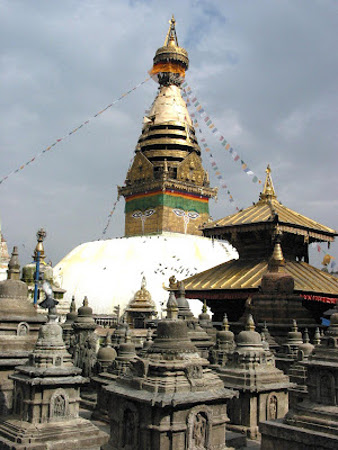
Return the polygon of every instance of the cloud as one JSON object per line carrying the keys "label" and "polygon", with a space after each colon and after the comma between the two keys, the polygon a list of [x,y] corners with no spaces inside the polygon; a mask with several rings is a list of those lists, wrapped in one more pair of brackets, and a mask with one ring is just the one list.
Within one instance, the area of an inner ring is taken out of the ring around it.
{"label": "cloud", "polygon": [[[1,178],[86,120],[91,119],[88,125],[59,144],[51,151],[1,185],[0,210],[3,231],[10,246],[24,244],[30,251],[22,254],[22,260],[28,260],[35,244],[35,231],[43,224],[47,229],[46,251],[55,263],[77,244],[100,237],[117,194],[116,185],[122,184],[141,131],[144,110],[150,106],[156,94],[157,85],[150,81],[94,120],[93,115],[146,78],[156,49],[163,44],[171,14],[176,16],[179,43],[189,51],[190,64],[187,80],[218,127],[249,166],[263,179],[267,163],[271,164],[278,197],[284,204],[333,228],[338,228],[336,201],[338,66],[338,57],[331,44],[337,40],[336,6],[334,1],[320,2],[295,1],[275,2],[202,1],[192,0],[185,2],[103,0],[44,2],[7,1],[1,0],[0,39],[3,44],[0,53],[1,111],[0,135],[1,155]],[[245,207],[258,199],[261,186],[252,182],[206,129],[204,132],[231,192],[239,205]],[[122,198],[108,230],[108,236],[123,236],[123,202]],[[211,205],[212,216],[218,218],[235,211],[221,190],[219,200]],[[210,173],[212,185],[218,185],[205,154],[202,160]],[[330,249],[338,257],[335,243]]]}

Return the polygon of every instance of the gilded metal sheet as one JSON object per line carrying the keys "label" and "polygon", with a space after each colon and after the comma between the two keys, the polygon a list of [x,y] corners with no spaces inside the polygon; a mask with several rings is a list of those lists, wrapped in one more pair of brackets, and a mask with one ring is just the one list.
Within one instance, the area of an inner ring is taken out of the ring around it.
{"label": "gilded metal sheet", "polygon": [[246,225],[264,222],[271,222],[276,214],[278,215],[278,223],[281,223],[293,225],[326,233],[337,234],[335,230],[319,223],[296,212],[284,206],[277,199],[272,199],[268,202],[264,201],[259,201],[254,205],[239,212],[216,221],[206,227],[208,229],[215,227],[229,227],[239,225]]}
{"label": "gilded metal sheet", "polygon": [[[221,290],[258,289],[262,277],[267,270],[268,262],[253,260],[249,261],[233,260],[222,264],[193,276],[184,280],[185,287],[186,291]],[[333,295],[338,296],[338,279],[335,277],[304,262],[295,262],[286,261],[285,271],[295,279],[295,291],[300,291]]]}

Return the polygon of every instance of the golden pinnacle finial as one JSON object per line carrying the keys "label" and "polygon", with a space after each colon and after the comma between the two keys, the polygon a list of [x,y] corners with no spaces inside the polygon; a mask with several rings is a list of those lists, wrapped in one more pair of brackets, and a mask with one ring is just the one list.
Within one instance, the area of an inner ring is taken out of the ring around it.
{"label": "golden pinnacle finial", "polygon": [[267,199],[276,198],[276,195],[274,187],[272,180],[271,173],[271,169],[269,163],[266,170],[266,178],[264,186],[263,191],[260,195],[260,199]]}
{"label": "golden pinnacle finial", "polygon": [[273,253],[272,258],[274,261],[279,262],[284,262],[284,259],[282,250],[280,242],[276,242]]}
{"label": "golden pinnacle finial", "polygon": [[274,272],[278,272],[285,264],[285,259],[283,255],[282,248],[279,239],[277,239],[274,248],[273,253],[269,261],[269,266],[268,264],[269,271]]}
{"label": "golden pinnacle finial", "polygon": [[176,22],[176,21],[173,14],[171,20],[169,20],[169,29],[164,42],[164,46],[175,46],[179,47],[175,26]]}
{"label": "golden pinnacle finial", "polygon": [[202,307],[202,313],[205,313],[203,314],[207,313],[207,306],[206,301],[205,299]]}

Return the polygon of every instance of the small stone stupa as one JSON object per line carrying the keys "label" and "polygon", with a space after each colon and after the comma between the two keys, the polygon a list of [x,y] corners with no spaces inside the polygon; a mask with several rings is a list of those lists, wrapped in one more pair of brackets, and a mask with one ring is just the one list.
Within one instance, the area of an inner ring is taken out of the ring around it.
{"label": "small stone stupa", "polygon": [[134,297],[129,304],[125,310],[126,317],[126,321],[131,328],[145,328],[145,324],[147,320],[154,318],[157,314],[156,307],[153,301],[152,301],[150,292],[146,288],[146,280],[144,276],[143,276],[141,285],[141,289],[137,291]]}
{"label": "small stone stupa", "polygon": [[302,361],[307,370],[307,377],[306,384],[308,393],[304,393],[304,398],[293,406],[283,420],[262,422],[259,427],[262,435],[262,450],[282,450],[286,448],[292,450],[325,450],[338,448],[338,403],[337,399],[338,385],[338,313],[331,315],[331,323],[321,340],[320,344],[313,349],[307,360]]}
{"label": "small stone stupa", "polygon": [[286,340],[281,347],[279,351],[276,355],[276,365],[279,369],[283,370],[284,373],[288,374],[291,367],[298,358],[298,350],[299,346],[303,344],[303,340],[302,333],[298,330],[298,326],[296,320],[292,320],[292,325],[291,330],[287,334]]}
{"label": "small stone stupa", "polygon": [[269,350],[264,348],[260,334],[255,331],[255,326],[252,316],[248,315],[246,330],[240,332],[236,340],[237,346],[234,351],[228,354],[226,364],[216,369],[226,388],[239,390],[239,397],[230,400],[228,411],[230,422],[226,428],[246,433],[250,439],[255,439],[259,436],[258,423],[267,418],[276,419],[284,416],[288,410],[288,389],[291,385],[287,376],[275,367],[274,356]]}
{"label": "small stone stupa", "polygon": [[185,297],[184,283],[180,282],[178,286],[178,298],[176,299],[173,291],[171,291],[169,298],[170,302],[172,298],[176,302],[178,310],[177,313],[177,317],[186,321],[188,328],[188,335],[192,342],[196,347],[201,357],[208,358],[210,348],[214,345],[213,337],[205,331],[194,316],[190,309],[189,303]]}
{"label": "small stone stupa", "polygon": [[24,364],[27,361],[29,354],[34,348],[37,339],[40,326],[46,322],[46,317],[37,313],[35,309],[28,299],[28,289],[26,284],[20,280],[20,266],[18,255],[17,247],[14,247],[11,258],[8,265],[8,279],[0,282],[0,414],[8,414],[12,409],[13,382],[9,377],[14,371],[15,366]]}
{"label": "small stone stupa", "polygon": [[111,428],[111,434],[108,448],[115,449],[128,448],[132,449],[141,448],[152,450],[173,448],[178,449],[184,448],[195,449],[212,448],[225,449],[225,426],[228,421],[227,412],[227,401],[235,395],[234,391],[225,388],[217,375],[208,368],[208,361],[200,357],[188,334],[187,322],[177,319],[178,307],[172,291],[167,306],[168,318],[159,322],[155,340],[143,357],[137,357],[131,364],[130,370],[122,376],[117,377],[116,381],[105,388],[109,397],[109,413]]}
{"label": "small stone stupa", "polygon": [[210,351],[209,358],[214,368],[222,366],[225,366],[228,359],[228,355],[233,352],[236,346],[235,341],[234,333],[229,330],[229,325],[227,316],[225,313],[223,320],[222,327],[222,331],[217,331],[216,336],[216,343]]}
{"label": "small stone stupa", "polygon": [[75,366],[80,367],[84,376],[89,377],[93,375],[93,370],[96,363],[97,343],[98,339],[96,334],[94,332],[97,326],[93,317],[93,312],[88,303],[88,299],[86,296],[83,301],[83,305],[78,310],[77,316],[73,323],[74,334],[71,346],[72,353]]}
{"label": "small stone stupa", "polygon": [[9,417],[3,417],[0,423],[0,448],[21,449],[82,449],[99,450],[108,439],[108,435],[102,432],[90,422],[79,417],[80,386],[88,380],[81,376],[81,370],[73,365],[62,338],[62,327],[56,322],[55,303],[53,299],[47,297],[43,305],[49,308],[49,322],[40,328],[37,342],[27,364],[16,368],[16,372],[11,377],[14,382],[14,415]]}

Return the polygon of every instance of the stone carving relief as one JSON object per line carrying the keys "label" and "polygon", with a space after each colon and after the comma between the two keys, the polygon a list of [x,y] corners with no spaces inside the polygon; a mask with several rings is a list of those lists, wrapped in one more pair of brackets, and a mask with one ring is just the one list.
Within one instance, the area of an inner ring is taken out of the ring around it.
{"label": "stone carving relief", "polygon": [[267,400],[267,420],[274,420],[278,418],[278,406],[277,397],[274,395],[270,395]]}
{"label": "stone carving relief", "polygon": [[207,418],[204,413],[198,413],[195,417],[195,419],[193,427],[193,437],[192,435],[193,442],[197,450],[198,449],[204,449],[206,448],[207,440]]}
{"label": "stone carving relief", "polygon": [[209,448],[209,445],[212,440],[212,412],[210,408],[206,406],[197,406],[191,410],[188,416],[188,429],[187,450],[204,450]]}
{"label": "stone carving relief", "polygon": [[71,340],[71,344],[70,351],[73,357],[74,365],[77,367],[82,368],[82,375],[85,377],[89,377],[93,375],[93,370],[96,364],[97,356],[96,358],[98,338],[94,333],[86,334],[79,333],[79,334],[73,336]]}
{"label": "stone carving relief", "polygon": [[23,322],[22,322],[18,324],[17,329],[17,335],[20,336],[25,336],[29,334],[29,325],[27,323]]}
{"label": "stone carving relief", "polygon": [[53,420],[57,420],[69,415],[69,398],[67,394],[64,390],[60,388],[55,391],[51,398],[50,407],[50,418]]}

